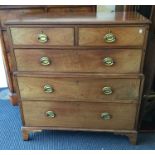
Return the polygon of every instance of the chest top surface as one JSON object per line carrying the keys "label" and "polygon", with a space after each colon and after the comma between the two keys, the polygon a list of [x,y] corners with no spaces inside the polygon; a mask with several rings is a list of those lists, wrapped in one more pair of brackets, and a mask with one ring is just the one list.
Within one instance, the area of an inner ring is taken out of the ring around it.
{"label": "chest top surface", "polygon": [[45,24],[49,25],[50,24],[80,24],[78,25],[85,24],[149,24],[150,22],[151,21],[140,14],[136,12],[113,12],[109,13],[100,11],[98,11],[91,13],[87,13],[84,15],[77,15],[76,12],[70,13],[70,15],[53,15],[50,13],[42,13],[34,14],[36,15],[30,13],[25,15],[19,16],[13,19],[9,20],[7,20],[5,24],[8,25],[28,24],[36,25]]}

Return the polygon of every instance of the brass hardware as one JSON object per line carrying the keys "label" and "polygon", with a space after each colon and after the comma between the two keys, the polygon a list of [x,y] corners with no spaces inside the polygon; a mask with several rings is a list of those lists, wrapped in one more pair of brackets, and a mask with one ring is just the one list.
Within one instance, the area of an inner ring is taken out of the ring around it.
{"label": "brass hardware", "polygon": [[111,87],[103,87],[102,90],[105,95],[109,95],[113,93]]}
{"label": "brass hardware", "polygon": [[114,63],[113,59],[111,57],[107,57],[103,59],[104,64],[107,66],[112,66]]}
{"label": "brass hardware", "polygon": [[53,93],[54,91],[54,89],[51,85],[47,84],[45,85],[44,86],[44,92],[47,93]]}
{"label": "brass hardware", "polygon": [[38,41],[42,43],[46,43],[48,40],[48,36],[46,34],[42,33],[38,35]]}
{"label": "brass hardware", "polygon": [[51,60],[47,57],[41,57],[40,59],[40,63],[45,66],[50,65],[51,64]]}
{"label": "brass hardware", "polygon": [[106,112],[102,112],[104,113],[101,113],[101,118],[104,120],[109,120],[113,117],[109,114],[111,113]]}
{"label": "brass hardware", "polygon": [[52,111],[47,111],[46,114],[47,117],[51,118],[55,118],[56,116],[56,114]]}
{"label": "brass hardware", "polygon": [[104,40],[106,43],[114,43],[116,40],[116,36],[112,33],[110,32],[106,34],[105,33]]}

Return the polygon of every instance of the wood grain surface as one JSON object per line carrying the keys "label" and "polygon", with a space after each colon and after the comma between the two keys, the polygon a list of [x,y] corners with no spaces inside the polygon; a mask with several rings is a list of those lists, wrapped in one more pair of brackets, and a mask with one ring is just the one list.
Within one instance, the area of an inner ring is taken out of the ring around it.
{"label": "wood grain surface", "polygon": [[[137,45],[138,46],[142,46],[144,42],[145,31],[145,27],[140,26],[136,27],[119,27],[115,26],[117,27],[106,26],[108,27],[98,28],[94,28],[96,27],[90,28],[86,28],[84,27],[79,29],[79,45],[82,46],[111,46],[109,47],[116,46],[133,46]],[[116,39],[117,40],[113,43],[106,43],[104,40],[104,36],[109,32],[113,33],[115,35]]]}
{"label": "wood grain surface", "polygon": [[[136,104],[124,104],[106,103],[96,103],[88,102],[90,103],[76,102],[57,102],[49,101],[51,102],[39,101],[23,101],[22,104],[24,110],[23,110],[25,121],[25,126],[41,126],[62,127],[74,127],[81,128],[112,129],[124,129],[129,130],[134,129],[135,116],[136,112]],[[100,117],[102,112],[107,112],[111,115],[111,119],[109,120],[104,120]],[[45,115],[47,111],[52,111],[56,114],[56,118],[49,118]]]}
{"label": "wood grain surface", "polygon": [[[43,27],[45,28],[11,28],[11,31],[13,44],[18,45],[40,45],[44,46],[49,45],[57,45],[61,46],[65,45],[72,46],[74,45],[74,29],[72,28],[47,28]],[[48,41],[45,43],[40,43],[38,40],[38,35],[43,33],[46,34],[48,37]]]}
{"label": "wood grain surface", "polygon": [[[69,101],[93,101],[104,102],[108,101],[109,102],[129,100],[130,102],[135,100],[138,101],[139,97],[139,95],[140,79],[120,79],[100,78],[96,78],[86,77],[84,78],[76,76],[78,77],[70,78],[58,77],[54,78],[54,77],[48,78],[30,77],[18,77],[17,76],[20,93],[22,100],[48,100]],[[50,85],[53,87],[54,91],[53,93],[45,93],[44,91],[44,87],[46,84]],[[113,92],[111,95],[105,95],[102,90],[103,87],[111,87],[111,88]]]}
{"label": "wood grain surface", "polygon": [[[140,69],[141,61],[142,51],[138,49],[114,49],[92,50],[69,50],[39,49],[15,49],[14,52],[18,71],[39,71],[46,72],[44,71],[51,72],[91,72],[112,73],[140,73]],[[48,57],[51,63],[50,65],[46,66],[41,65],[40,60],[43,57]],[[108,57],[110,57],[114,60],[114,65],[110,66],[106,66],[104,62],[104,59]]]}

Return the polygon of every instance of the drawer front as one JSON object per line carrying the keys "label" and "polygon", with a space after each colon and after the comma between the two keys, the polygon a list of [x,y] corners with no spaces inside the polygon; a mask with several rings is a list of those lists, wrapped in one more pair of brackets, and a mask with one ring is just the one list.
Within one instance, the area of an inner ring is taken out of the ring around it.
{"label": "drawer front", "polygon": [[79,28],[79,45],[82,46],[142,46],[144,42],[145,30],[145,28],[143,27],[105,27],[103,28]]}
{"label": "drawer front", "polygon": [[66,102],[51,102],[31,101],[24,101],[22,102],[24,118],[25,122],[25,126],[42,126],[61,127],[78,128],[105,129],[129,129],[129,130],[134,128],[135,119],[136,115],[136,104],[120,104],[120,103],[116,105],[115,103],[98,103]]}
{"label": "drawer front", "polygon": [[142,52],[141,50],[137,50],[133,49],[129,50],[121,49],[114,49],[107,50],[109,49],[99,50],[60,50],[34,49],[15,49],[15,54],[17,65],[17,70],[20,71],[38,71],[59,72],[93,72],[114,73],[138,73],[140,72],[140,68]]}
{"label": "drawer front", "polygon": [[18,83],[20,91],[21,97],[24,100],[48,100],[69,101],[97,101],[101,102],[110,101],[134,100],[138,100],[139,93],[140,79],[119,79],[101,78],[97,78],[75,77],[68,77],[70,78],[64,77],[50,77],[46,78],[40,77],[39,78],[33,77],[18,77]]}
{"label": "drawer front", "polygon": [[11,32],[13,44],[16,45],[40,45],[44,46],[48,45],[59,46],[73,46],[74,44],[74,29],[72,28],[38,28],[34,27],[36,28],[11,28]]}

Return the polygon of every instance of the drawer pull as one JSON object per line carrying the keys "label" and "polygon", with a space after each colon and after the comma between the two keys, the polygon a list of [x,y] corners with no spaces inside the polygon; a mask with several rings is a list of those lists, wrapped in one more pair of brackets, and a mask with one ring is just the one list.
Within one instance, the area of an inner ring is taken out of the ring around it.
{"label": "drawer pull", "polygon": [[42,65],[46,66],[51,64],[51,60],[47,57],[41,57],[40,60],[41,65]]}
{"label": "drawer pull", "polygon": [[46,114],[47,117],[51,118],[55,118],[56,116],[56,114],[52,111],[47,111]]}
{"label": "drawer pull", "polygon": [[112,33],[111,32],[107,33],[104,37],[104,41],[107,43],[114,43],[116,40],[116,36]]}
{"label": "drawer pull", "polygon": [[44,92],[47,93],[53,93],[54,91],[54,89],[51,85],[47,84],[45,85],[44,86]]}
{"label": "drawer pull", "polygon": [[109,120],[113,117],[109,114],[111,113],[106,112],[102,112],[104,113],[101,113],[101,118],[104,120]]}
{"label": "drawer pull", "polygon": [[109,95],[113,93],[111,87],[103,87],[102,90],[105,95]]}
{"label": "drawer pull", "polygon": [[114,65],[114,62],[112,58],[111,57],[107,57],[103,59],[103,61],[106,66],[110,66]]}
{"label": "drawer pull", "polygon": [[41,43],[46,43],[48,40],[48,36],[46,34],[42,33],[38,35],[38,41]]}

